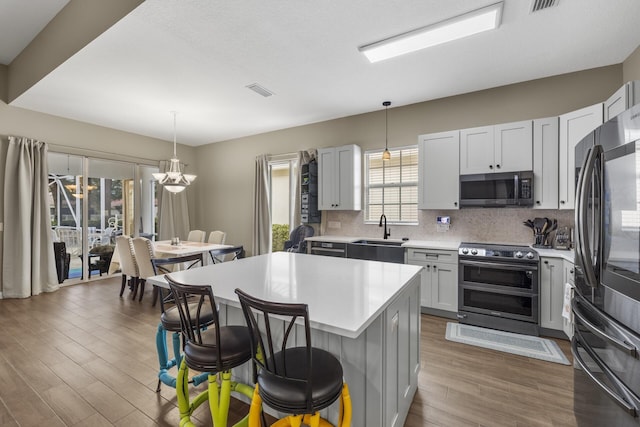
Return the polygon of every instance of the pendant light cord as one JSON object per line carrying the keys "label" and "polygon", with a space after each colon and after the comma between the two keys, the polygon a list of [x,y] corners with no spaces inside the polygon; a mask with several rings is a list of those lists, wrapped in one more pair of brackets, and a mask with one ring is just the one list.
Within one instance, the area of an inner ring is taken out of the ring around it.
{"label": "pendant light cord", "polygon": [[177,133],[176,126],[176,111],[172,111],[173,115],[173,125],[174,129],[173,148],[173,157],[176,158],[177,158],[176,147],[176,143],[177,139],[176,134]]}

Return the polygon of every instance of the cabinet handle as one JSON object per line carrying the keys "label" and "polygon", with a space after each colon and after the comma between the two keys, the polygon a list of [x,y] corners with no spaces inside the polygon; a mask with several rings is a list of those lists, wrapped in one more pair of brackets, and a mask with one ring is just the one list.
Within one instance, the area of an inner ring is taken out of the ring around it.
{"label": "cabinet handle", "polygon": [[458,202],[454,202],[454,206],[458,207],[456,206],[458,206]]}
{"label": "cabinet handle", "polygon": [[496,167],[498,169],[500,169],[500,164],[497,164]]}
{"label": "cabinet handle", "polygon": [[565,204],[565,201],[564,200],[560,200],[561,205],[562,204]]}
{"label": "cabinet handle", "polygon": [[545,259],[544,264],[548,264],[548,261],[546,260]]}
{"label": "cabinet handle", "polygon": [[433,267],[434,272],[436,270],[437,268],[437,267],[435,264]]}
{"label": "cabinet handle", "polygon": [[570,271],[570,274],[574,274],[574,270],[572,268]]}
{"label": "cabinet handle", "polygon": [[539,200],[535,202],[537,203],[536,204],[540,205],[541,202]]}
{"label": "cabinet handle", "polygon": [[493,165],[489,165],[489,169],[493,169]]}
{"label": "cabinet handle", "polygon": [[425,268],[426,266],[427,271],[430,271],[430,265],[426,265]]}

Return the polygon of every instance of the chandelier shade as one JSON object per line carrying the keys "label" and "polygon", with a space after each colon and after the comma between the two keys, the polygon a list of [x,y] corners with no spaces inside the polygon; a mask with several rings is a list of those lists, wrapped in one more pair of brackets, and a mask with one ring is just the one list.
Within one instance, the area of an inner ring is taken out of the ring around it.
{"label": "chandelier shade", "polygon": [[169,160],[169,171],[162,173],[153,173],[153,177],[168,191],[174,193],[182,192],[188,186],[196,179],[196,175],[190,174],[183,174],[180,166],[180,162],[176,154],[176,111],[173,112],[174,124],[173,157]]}
{"label": "chandelier shade", "polygon": [[383,161],[387,161],[391,159],[391,155],[388,149],[388,108],[391,104],[391,102],[389,101],[385,101],[384,100],[383,105],[385,108],[385,149],[382,155],[382,159]]}

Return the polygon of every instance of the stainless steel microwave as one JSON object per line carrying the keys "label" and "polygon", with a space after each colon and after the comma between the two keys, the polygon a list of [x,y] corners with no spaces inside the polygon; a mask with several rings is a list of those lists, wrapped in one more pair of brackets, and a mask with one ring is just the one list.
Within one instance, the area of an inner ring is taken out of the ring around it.
{"label": "stainless steel microwave", "polygon": [[533,171],[522,171],[520,172],[510,172],[483,174],[460,175],[460,207],[499,207],[516,206],[520,207],[533,206]]}

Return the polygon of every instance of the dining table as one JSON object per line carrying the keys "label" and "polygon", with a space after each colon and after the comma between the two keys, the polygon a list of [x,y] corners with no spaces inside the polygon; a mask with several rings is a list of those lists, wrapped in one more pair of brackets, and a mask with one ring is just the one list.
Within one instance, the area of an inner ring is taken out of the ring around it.
{"label": "dining table", "polygon": [[[159,257],[171,257],[196,254],[199,253],[204,253],[203,262],[206,266],[209,262],[209,257],[207,255],[209,251],[233,247],[232,245],[217,244],[205,242],[185,241],[181,241],[177,244],[172,244],[170,240],[163,240],[161,241],[153,241],[154,253]],[[109,274],[112,274],[116,272],[120,269],[119,260],[119,256],[117,250],[117,246],[115,246],[109,267]]]}
{"label": "dining table", "polygon": [[[339,359],[343,367],[344,378],[350,389],[353,413],[352,427],[399,427],[404,424],[417,387],[417,379],[420,363],[420,289],[422,266],[284,252],[275,252],[171,273],[171,277],[178,282],[212,287],[222,324],[233,325],[246,324],[235,290],[239,288],[257,298],[269,301],[288,303],[304,303],[308,305],[312,345],[329,351]],[[249,362],[233,371],[235,381],[251,384],[253,376],[252,367]],[[292,345],[303,345],[304,326],[300,323],[292,333],[296,342]],[[336,425],[338,404],[323,411],[323,416]],[[169,288],[163,274],[146,279],[154,285]]]}

